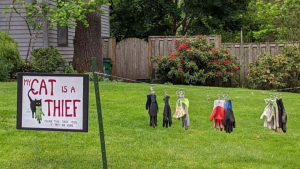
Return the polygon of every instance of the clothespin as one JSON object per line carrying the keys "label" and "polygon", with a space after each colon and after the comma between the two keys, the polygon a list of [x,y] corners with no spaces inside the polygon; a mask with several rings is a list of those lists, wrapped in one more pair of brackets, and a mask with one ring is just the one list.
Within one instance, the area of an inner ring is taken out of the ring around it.
{"label": "clothespin", "polygon": [[280,94],[277,90],[276,93],[276,99],[279,99],[280,95],[278,94]]}
{"label": "clothespin", "polygon": [[183,98],[184,97],[183,92],[181,87],[179,93],[180,98]]}
{"label": "clothespin", "polygon": [[150,89],[151,94],[154,94],[155,93],[154,89],[154,85],[152,83]]}
{"label": "clothespin", "polygon": [[227,99],[230,100],[230,96],[228,91],[227,94]]}
{"label": "clothespin", "polygon": [[217,99],[220,100],[221,99],[220,96],[221,98],[220,90],[217,95]]}
{"label": "clothespin", "polygon": [[176,92],[177,96],[181,99],[184,98],[184,91],[183,93],[182,88],[180,88],[179,91]]}
{"label": "clothespin", "polygon": [[225,92],[223,92],[222,99],[226,101],[227,99]]}
{"label": "clothespin", "polygon": [[280,92],[279,96],[281,100],[282,98],[282,94]]}
{"label": "clothespin", "polygon": [[225,91],[223,94],[223,96],[225,101],[228,101],[228,92]]}
{"label": "clothespin", "polygon": [[209,92],[207,92],[206,97],[208,103],[210,99],[210,97]]}
{"label": "clothespin", "polygon": [[176,96],[179,97],[179,90],[176,90]]}
{"label": "clothespin", "polygon": [[273,96],[272,92],[271,94],[270,92],[270,100],[272,100]]}

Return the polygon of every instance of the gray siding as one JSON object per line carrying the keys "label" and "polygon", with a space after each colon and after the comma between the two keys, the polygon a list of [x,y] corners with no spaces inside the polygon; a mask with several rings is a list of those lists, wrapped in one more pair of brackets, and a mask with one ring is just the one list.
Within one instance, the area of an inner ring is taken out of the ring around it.
{"label": "gray siding", "polygon": [[[48,31],[48,41],[49,47],[52,46],[57,48],[59,52],[66,61],[72,61],[73,56],[74,52],[74,45],[73,40],[75,36],[75,29],[68,28],[68,45],[67,47],[57,47],[58,45],[57,42],[58,42],[57,35],[57,28],[53,28]],[[52,6],[53,5],[56,3],[56,0],[49,0],[49,2]]]}
{"label": "gray siding", "polygon": [[101,7],[105,12],[106,13],[102,14],[101,19],[101,29],[102,37],[110,37],[110,28],[109,13],[109,6],[105,5],[101,6]]}
{"label": "gray siding", "polygon": [[[15,13],[14,12],[11,19],[11,23],[10,34],[18,43],[18,46],[20,54],[23,59],[25,59],[28,50],[28,46],[30,39],[29,32],[27,28],[26,22],[24,21],[22,17]],[[9,24],[9,19],[10,13],[3,14],[2,12],[6,6],[9,6],[10,4],[9,0],[0,0],[0,31],[8,32]],[[35,44],[35,48],[43,47],[44,43],[43,42],[43,34],[40,34],[37,39]],[[33,35],[35,35],[36,31],[32,31]],[[31,0],[26,0],[27,2]]]}
{"label": "gray siding", "polygon": [[[69,28],[68,33],[68,47],[57,47],[57,28],[52,28],[47,32],[43,34],[39,35],[34,48],[47,47],[53,46],[57,48],[62,56],[68,61],[72,61],[73,56],[74,52],[74,46],[73,42],[75,35],[75,29]],[[20,54],[24,60],[25,59],[28,47],[29,40],[30,36],[25,21],[21,17],[16,14],[13,14],[11,25],[10,35],[18,42]],[[101,29],[102,37],[110,37],[110,33],[109,12],[109,8],[106,4],[100,7],[105,11],[101,18]],[[0,31],[8,31],[9,14],[1,14],[4,8],[9,5],[9,0],[0,0]],[[56,0],[48,0],[49,3],[53,5],[55,4]],[[44,30],[46,29],[48,28],[44,28]],[[27,0],[25,1],[31,1]]]}

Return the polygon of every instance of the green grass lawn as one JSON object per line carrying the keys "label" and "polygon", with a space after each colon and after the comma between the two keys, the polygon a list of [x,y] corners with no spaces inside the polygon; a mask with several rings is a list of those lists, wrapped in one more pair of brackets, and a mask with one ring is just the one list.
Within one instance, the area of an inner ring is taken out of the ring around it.
{"label": "green grass lawn", "polygon": [[[300,107],[299,94],[289,93],[282,93],[284,105],[288,116],[287,133],[275,132],[263,127],[263,120],[259,119],[265,107],[264,99],[270,96],[268,91],[241,89],[167,85],[154,85],[160,110],[158,116],[158,128],[149,128],[149,116],[145,108],[146,96],[149,92],[150,85],[144,84],[137,84],[106,82],[101,82],[100,87],[108,167],[113,169],[128,168],[206,168],[300,168],[300,118],[299,111]],[[102,168],[102,161],[93,82],[90,85],[89,133],[59,132],[52,132],[21,130],[16,130],[16,103],[17,83],[0,83],[0,169],[9,168],[74,168]],[[218,90],[229,92],[232,101],[236,122],[236,129],[230,134],[213,129],[213,123],[208,120],[213,107],[213,100],[217,97]],[[181,120],[173,119],[173,125],[169,128],[162,128],[162,117],[164,90],[168,90],[172,112],[174,114],[176,99],[175,92],[179,87],[184,88],[186,97],[190,100],[189,114],[190,118],[190,130],[184,130],[181,126]],[[206,99],[207,90],[212,90],[209,92],[211,99],[208,103]],[[36,145],[36,134],[37,136],[37,148]]]}

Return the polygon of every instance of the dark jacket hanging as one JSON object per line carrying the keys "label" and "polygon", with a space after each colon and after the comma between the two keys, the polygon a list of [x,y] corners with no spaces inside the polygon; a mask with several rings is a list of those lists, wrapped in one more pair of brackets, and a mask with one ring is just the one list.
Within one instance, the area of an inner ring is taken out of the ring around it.
{"label": "dark jacket hanging", "polygon": [[148,95],[147,96],[146,108],[148,111],[148,113],[150,117],[150,123],[149,125],[153,127],[157,126],[157,119],[158,107],[156,99],[156,95],[152,94]]}
{"label": "dark jacket hanging", "polygon": [[287,119],[287,115],[285,111],[285,108],[284,108],[282,99],[278,99],[280,100],[276,100],[278,108],[279,116],[279,120],[278,118],[279,124],[279,128],[282,128],[283,132],[285,133],[287,129],[286,128]]}
{"label": "dark jacket hanging", "polygon": [[164,105],[163,120],[163,127],[169,128],[168,127],[169,125],[171,128],[172,121],[171,113],[171,109],[169,103],[169,98],[170,98],[169,96],[165,96],[163,100],[164,100],[165,106]]}

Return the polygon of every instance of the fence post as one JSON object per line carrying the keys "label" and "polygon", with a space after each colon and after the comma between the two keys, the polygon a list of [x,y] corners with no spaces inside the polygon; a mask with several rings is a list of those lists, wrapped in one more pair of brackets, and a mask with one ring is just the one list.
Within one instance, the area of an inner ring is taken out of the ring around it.
{"label": "fence post", "polygon": [[[111,40],[111,48],[112,52],[111,53],[112,57],[111,55],[112,63],[113,63],[112,66],[112,70],[111,74],[112,76],[116,76],[116,38],[114,37],[109,39]],[[114,80],[114,77],[111,78]]]}
{"label": "fence post", "polygon": [[152,44],[151,37],[148,37],[148,61],[149,75],[150,79],[152,76],[152,69],[153,69],[151,60],[152,52]]}
{"label": "fence post", "polygon": [[245,59],[243,55],[243,50],[244,52],[243,48],[243,44],[241,42],[239,46],[240,47],[239,51],[239,55],[241,67],[239,71],[240,75],[240,84],[243,88],[244,84],[244,59]]}
{"label": "fence post", "polygon": [[92,57],[92,61],[93,75],[95,91],[96,103],[97,107],[98,121],[100,137],[101,149],[102,155],[103,169],[107,169],[106,151],[105,148],[104,131],[103,126],[102,115],[101,106],[100,95],[98,81],[98,75],[96,74],[97,70],[97,62],[95,57]]}

